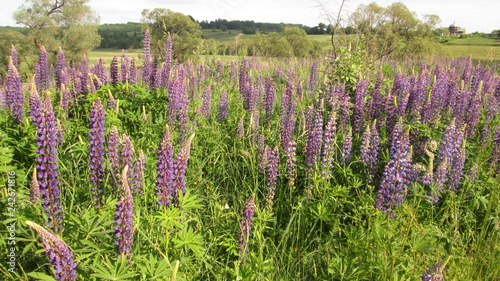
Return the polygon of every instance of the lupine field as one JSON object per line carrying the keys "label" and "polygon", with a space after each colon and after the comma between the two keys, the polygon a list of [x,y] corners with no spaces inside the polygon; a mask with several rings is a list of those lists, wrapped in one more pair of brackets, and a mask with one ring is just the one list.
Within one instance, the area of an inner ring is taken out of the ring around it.
{"label": "lupine field", "polygon": [[500,280],[500,80],[498,68],[467,59],[434,59],[378,62],[353,80],[343,81],[336,75],[334,58],[277,60],[253,57],[223,63],[215,57],[202,64],[178,63],[171,56],[172,40],[168,37],[164,61],[156,61],[150,53],[149,34],[145,34],[142,61],[135,61],[122,54],[107,65],[101,60],[91,66],[84,56],[79,63],[66,62],[63,49],[52,59],[43,48],[31,74],[21,79],[15,47],[11,50],[8,71],[0,89],[0,155],[2,218],[0,280],[425,280]]}

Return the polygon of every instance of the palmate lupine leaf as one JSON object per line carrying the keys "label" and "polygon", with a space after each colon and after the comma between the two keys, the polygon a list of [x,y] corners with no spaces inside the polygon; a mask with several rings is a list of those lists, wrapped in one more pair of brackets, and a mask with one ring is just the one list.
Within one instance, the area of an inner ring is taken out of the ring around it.
{"label": "palmate lupine leaf", "polygon": [[203,245],[204,243],[203,236],[199,233],[195,231],[190,227],[187,227],[178,233],[177,238],[173,238],[172,241],[174,242],[175,248],[183,248],[186,250],[191,250],[197,257],[201,257],[204,253],[205,249]]}
{"label": "palmate lupine leaf", "polygon": [[127,259],[121,258],[115,262],[111,262],[111,260],[107,256],[104,263],[96,266],[95,268],[91,268],[96,272],[91,275],[102,280],[124,280],[132,278],[140,274],[131,269],[128,263]]}

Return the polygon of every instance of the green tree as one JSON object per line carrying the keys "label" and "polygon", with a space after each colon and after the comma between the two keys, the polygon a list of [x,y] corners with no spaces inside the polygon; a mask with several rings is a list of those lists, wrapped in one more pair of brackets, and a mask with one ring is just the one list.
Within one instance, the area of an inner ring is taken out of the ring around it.
{"label": "green tree", "polygon": [[308,39],[307,34],[304,30],[298,27],[285,27],[282,34],[286,40],[293,50],[293,54],[297,57],[304,57],[308,55],[312,47],[312,42]]}
{"label": "green tree", "polygon": [[99,45],[101,39],[97,32],[97,26],[99,22],[99,17],[92,11],[88,5],[88,0],[26,0],[26,3],[21,6],[14,14],[14,18],[17,22],[29,28],[28,36],[32,43],[39,49],[42,45],[50,52],[56,54],[59,46],[65,51],[66,58],[70,61],[77,61],[81,59],[82,55]]}
{"label": "green tree", "polygon": [[202,34],[200,25],[192,20],[192,18],[181,13],[171,11],[168,9],[156,8],[152,10],[146,9],[142,11],[142,21],[145,25],[145,28],[149,28],[151,36],[151,48],[154,55],[161,59],[164,57],[167,34],[168,36],[169,32],[173,40],[173,58],[182,61],[192,59],[197,52],[201,45],[201,36]]}
{"label": "green tree", "polygon": [[12,30],[8,30],[8,31],[0,33],[0,54],[2,54],[0,57],[0,76],[6,77],[7,68],[9,55],[11,50],[11,46],[14,46],[18,54],[19,66],[20,69],[18,71],[22,73],[26,73],[27,66],[26,63],[27,62],[26,57],[31,53],[35,51],[35,49],[30,43],[28,38],[20,32]]}
{"label": "green tree", "polygon": [[423,55],[432,52],[435,46],[437,25],[441,22],[437,15],[426,15],[423,21],[418,19],[415,13],[409,10],[403,3],[399,2],[394,3],[385,8],[373,2],[367,5],[359,5],[355,12],[350,17],[351,23],[357,30],[360,41],[363,43],[368,55],[376,59],[388,56],[399,58],[403,58],[409,55]]}

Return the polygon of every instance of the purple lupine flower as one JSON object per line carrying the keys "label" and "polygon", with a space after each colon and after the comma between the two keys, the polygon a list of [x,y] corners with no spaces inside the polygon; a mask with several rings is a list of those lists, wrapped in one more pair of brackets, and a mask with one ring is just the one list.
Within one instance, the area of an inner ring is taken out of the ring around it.
{"label": "purple lupine flower", "polygon": [[322,174],[324,179],[329,178],[331,174],[331,170],[333,167],[334,155],[335,145],[334,147],[336,132],[336,117],[334,112],[330,112],[328,117],[328,121],[323,135],[323,145],[321,154],[322,168]]}
{"label": "purple lupine flower", "polygon": [[167,87],[169,83],[171,70],[172,66],[172,54],[173,42],[171,37],[169,33],[167,36],[166,43],[165,52],[164,65],[162,73],[163,87]]}
{"label": "purple lupine flower", "polygon": [[121,166],[122,170],[126,166],[128,166],[128,178],[129,182],[133,182],[133,181],[135,174],[135,166],[133,162],[133,156],[135,151],[132,143],[130,139],[127,134],[123,133],[121,137],[121,141],[122,141],[120,149],[121,156],[120,158]]}
{"label": "purple lupine flower", "polygon": [[129,83],[135,85],[137,81],[137,67],[135,63],[135,59],[133,57],[130,62],[130,68],[129,77],[128,79]]}
{"label": "purple lupine flower", "polygon": [[84,56],[83,54],[81,61],[78,66],[78,69],[80,73],[80,77],[82,89],[83,94],[84,93],[90,93],[91,91],[90,85],[89,66],[88,61],[85,54]]}
{"label": "purple lupine flower", "polygon": [[370,160],[369,157],[369,153],[371,146],[370,147],[371,135],[371,130],[369,125],[367,125],[365,131],[362,136],[360,151],[360,160],[367,166]]}
{"label": "purple lupine flower", "polygon": [[314,169],[315,164],[318,159],[320,155],[321,148],[321,144],[323,133],[323,115],[322,117],[323,109],[321,105],[315,112],[314,122],[311,126],[311,128],[307,133],[306,154],[306,158],[305,163],[308,170],[308,173],[312,173]]}
{"label": "purple lupine flower", "polygon": [[355,94],[354,99],[354,104],[352,120],[352,125],[355,131],[355,132],[359,133],[362,131],[363,123],[363,115],[365,111],[364,109],[365,105],[364,102],[367,91],[368,80],[367,79],[363,79],[358,82],[356,86]]}
{"label": "purple lupine flower", "polygon": [[238,238],[239,242],[238,246],[239,248],[239,255],[243,255],[247,252],[252,222],[254,214],[255,206],[255,194],[252,194],[246,204],[243,210],[242,217],[240,221],[240,229]]}
{"label": "purple lupine flower", "polygon": [[122,49],[121,62],[121,77],[120,79],[122,83],[128,82],[129,78],[129,60],[126,56],[123,50]]}
{"label": "purple lupine flower", "polygon": [[175,192],[174,181],[174,170],[173,147],[171,141],[172,136],[169,125],[167,125],[166,129],[158,148],[157,171],[156,184],[157,194],[161,198],[156,202],[162,205],[169,206],[177,196]]}
{"label": "purple lupine flower", "polygon": [[125,166],[122,173],[121,177],[122,193],[121,197],[116,206],[116,210],[114,219],[116,223],[114,230],[114,236],[118,239],[113,243],[118,246],[118,254],[122,255],[122,257],[131,258],[131,248],[133,241],[133,235],[135,230],[133,226],[133,199],[129,184],[128,175],[128,166]]}
{"label": "purple lupine flower", "polygon": [[50,263],[54,266],[55,272],[54,279],[64,281],[74,280],[78,277],[75,269],[77,265],[72,258],[72,254],[69,247],[65,244],[63,240],[50,231],[35,223],[31,221],[26,221],[26,224],[35,230],[41,237],[41,241],[46,253]]}
{"label": "purple lupine flower", "polygon": [[218,118],[219,122],[222,122],[227,119],[228,115],[228,96],[226,88],[222,89],[222,90],[220,94],[220,101]]}
{"label": "purple lupine flower", "polygon": [[37,83],[37,89],[42,92],[48,89],[49,87],[49,72],[48,55],[46,49],[42,46],[40,49],[40,53],[39,60],[37,64],[39,68],[39,72],[35,72],[35,76],[36,76],[35,80]]}
{"label": "purple lupine flower", "polygon": [[90,129],[89,134],[89,170],[92,195],[96,208],[98,208],[102,205],[102,201],[104,184],[104,159],[105,149],[104,145],[105,141],[104,137],[105,135],[105,115],[103,106],[99,97],[93,102],[90,113],[89,124]]}
{"label": "purple lupine flower", "polygon": [[[280,120],[281,125],[280,128],[280,133],[281,143],[282,149],[286,151],[287,146],[291,141],[295,125],[296,108],[296,104],[293,100],[288,103],[283,103],[281,111]],[[310,108],[312,113],[313,108]],[[306,120],[310,121],[309,119]]]}
{"label": "purple lupine flower", "polygon": [[272,211],[273,202],[275,195],[275,191],[277,183],[278,171],[279,157],[278,150],[278,146],[275,146],[271,151],[271,148],[267,146],[267,183],[266,204],[266,208]]}
{"label": "purple lupine flower", "polygon": [[264,105],[265,113],[265,117],[266,123],[271,121],[272,116],[273,112],[275,95],[276,93],[276,89],[273,81],[272,80],[271,76],[266,77],[265,90]]}
{"label": "purple lupine flower", "polygon": [[315,61],[312,66],[311,71],[311,73],[309,81],[309,87],[310,89],[314,89],[316,85],[318,73],[318,61]]}
{"label": "purple lupine flower", "polygon": [[138,154],[137,163],[137,164],[133,181],[131,184],[133,189],[133,192],[137,194],[143,194],[144,176],[144,174],[146,166],[146,159],[143,150],[139,150]]}
{"label": "purple lupine flower", "polygon": [[12,58],[9,59],[7,82],[6,80],[7,96],[7,103],[12,112],[12,116],[13,115],[17,123],[21,123],[21,121],[24,117],[24,96],[22,92],[22,88],[21,79],[16,67],[14,66]]}
{"label": "purple lupine flower", "polygon": [[103,85],[109,83],[108,78],[107,69],[102,58],[99,58],[96,63],[92,68],[91,72],[98,78],[95,82],[94,80],[94,85],[98,88]]}
{"label": "purple lupine flower", "polygon": [[375,119],[372,124],[370,132],[371,132],[371,136],[369,148],[366,157],[367,164],[370,172],[370,180],[372,183],[377,173],[378,167],[378,154],[379,150],[380,138],[377,128],[377,120]]}
{"label": "purple lupine flower", "polygon": [[413,174],[413,168],[411,164],[411,159],[409,141],[409,132],[407,131],[403,132],[402,118],[400,118],[393,131],[392,139],[390,160],[385,167],[375,206],[376,208],[385,212],[391,217],[395,216],[393,209],[403,203],[405,197],[407,193],[407,187],[410,183],[410,179]]}
{"label": "purple lupine flower", "polygon": [[37,128],[41,126],[40,122],[42,122],[42,102],[35,85],[32,85],[32,86],[29,97],[29,115],[32,120],[33,126],[34,124]]}
{"label": "purple lupine flower", "polygon": [[185,141],[177,155],[175,159],[174,166],[174,187],[176,200],[174,201],[178,202],[177,194],[180,190],[184,195],[186,192],[185,175],[188,163],[190,152],[191,144],[194,137],[194,133]]}
{"label": "purple lupine flower", "polygon": [[10,57],[12,60],[13,65],[18,69],[19,67],[18,59],[18,55],[17,51],[14,46],[15,45],[11,45],[10,53]]}
{"label": "purple lupine flower", "polygon": [[163,77],[164,64],[159,64],[159,66],[156,62],[155,67],[153,86],[154,88],[158,88],[162,87],[162,84],[164,84]]}
{"label": "purple lupine flower", "polygon": [[440,262],[432,266],[427,270],[426,271],[422,277],[421,276],[422,281],[443,281],[444,279],[444,274],[443,272],[447,263],[450,259],[448,257],[444,262]]}
{"label": "purple lupine flower", "polygon": [[297,164],[296,166],[296,142],[292,141],[290,141],[285,151],[284,152],[286,159],[286,174],[288,182],[289,187],[293,187],[295,182]]}
{"label": "purple lupine flower", "polygon": [[223,78],[223,64],[221,60],[219,60],[218,63],[218,67],[217,78],[219,82],[221,82]]}
{"label": "purple lupine flower", "polygon": [[108,153],[107,153],[109,165],[111,170],[111,177],[115,187],[118,187],[120,179],[119,175],[120,175],[119,149],[119,135],[118,130],[116,126],[113,126],[109,135],[108,146]]}
{"label": "purple lupine flower", "polygon": [[450,173],[448,175],[449,185],[449,189],[454,190],[458,189],[457,188],[460,183],[466,159],[466,151],[465,146],[466,142],[464,138],[460,147],[461,147],[459,151],[452,160]]}
{"label": "purple lupine flower", "polygon": [[211,114],[211,103],[212,93],[210,85],[208,86],[207,86],[203,96],[203,102],[201,112],[202,116],[206,119],[209,119]]}
{"label": "purple lupine flower", "polygon": [[67,84],[67,77],[65,73],[66,73],[66,65],[65,56],[63,51],[60,46],[57,53],[57,58],[56,77],[56,85],[59,89],[60,88],[62,84]]}
{"label": "purple lupine flower", "polygon": [[146,29],[145,34],[144,32],[143,47],[143,67],[142,76],[143,84],[149,87],[152,83],[151,79],[152,73],[152,66],[151,53],[150,36],[149,29]]}
{"label": "purple lupine flower", "polygon": [[111,84],[114,86],[116,86],[119,81],[119,79],[118,60],[116,56],[114,56],[111,62],[110,70],[110,74]]}
{"label": "purple lupine flower", "polygon": [[34,203],[40,202],[41,200],[40,186],[37,179],[37,173],[36,166],[33,170],[33,173],[32,178],[30,184],[30,194],[31,202]]}
{"label": "purple lupine flower", "polygon": [[60,105],[65,113],[69,112],[68,111],[69,106],[71,97],[70,98],[70,93],[69,89],[66,88],[65,84],[61,84],[60,91],[61,98],[60,101]]}
{"label": "purple lupine flower", "polygon": [[117,104],[115,99],[111,92],[111,89],[108,89],[108,99],[107,108],[110,109],[114,109],[116,108],[116,104]]}
{"label": "purple lupine flower", "polygon": [[36,167],[38,171],[38,183],[40,184],[41,198],[43,202],[43,207],[48,218],[48,225],[55,233],[59,233],[63,231],[63,214],[60,201],[60,195],[58,175],[58,166],[57,147],[57,139],[56,122],[50,98],[48,94],[40,110],[40,114],[33,114],[38,117],[34,123],[39,125],[37,128],[37,155],[36,159],[37,163]]}
{"label": "purple lupine flower", "polygon": [[342,157],[342,163],[345,165],[349,165],[351,161],[352,151],[352,127],[349,127],[345,133],[344,132],[343,144],[341,153]]}

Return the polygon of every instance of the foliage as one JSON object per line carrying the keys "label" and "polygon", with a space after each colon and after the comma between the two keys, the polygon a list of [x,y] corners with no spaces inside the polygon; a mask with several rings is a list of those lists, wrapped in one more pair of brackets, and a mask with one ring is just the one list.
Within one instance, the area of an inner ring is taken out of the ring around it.
{"label": "foliage", "polygon": [[418,20],[415,13],[410,11],[403,3],[399,2],[393,3],[386,8],[379,6],[377,3],[373,2],[367,5],[360,4],[350,17],[352,24],[357,30],[358,34],[363,42],[368,54],[375,59],[379,59],[386,56],[398,58],[404,58],[410,55],[422,55],[432,53],[432,47],[435,43],[435,35],[434,31],[440,22],[439,16],[433,15],[425,15],[425,21]]}
{"label": "foliage", "polygon": [[[88,0],[74,0],[58,1],[52,0],[48,1],[44,0],[27,0],[26,5],[22,5],[14,14],[14,17],[17,22],[29,28],[28,36],[33,44],[38,48],[44,46],[48,52],[55,54],[60,46],[66,51],[66,57],[68,61],[77,61],[90,50],[99,45],[100,37],[97,32],[97,27],[99,19],[97,15],[92,11],[88,5]],[[85,40],[80,39],[85,38]]]}
{"label": "foliage", "polygon": [[[497,146],[500,120],[496,90],[500,82],[493,68],[466,60],[447,60],[440,58],[398,61],[388,60],[381,66],[370,63],[362,45],[343,49],[334,61],[290,57],[294,51],[284,36],[275,33],[255,36],[265,44],[270,38],[287,50],[283,59],[247,58],[243,61],[208,60],[202,64],[182,63],[173,66],[168,80],[180,82],[181,101],[177,95],[175,86],[154,88],[144,86],[141,81],[99,85],[84,92],[64,111],[59,89],[51,89],[55,114],[64,130],[61,142],[57,144],[58,167],[65,231],[59,236],[69,247],[77,264],[78,280],[418,280],[429,268],[443,260],[448,261],[444,273],[447,280],[496,280],[500,278],[500,183],[498,179],[500,152]],[[33,202],[25,175],[32,175],[36,149],[35,128],[29,116],[18,125],[2,102],[0,106],[0,208],[9,209],[6,171],[17,171],[15,214],[17,267],[11,273],[6,263],[0,264],[0,271],[5,280],[53,280],[54,270],[43,250],[39,236],[25,224],[26,220],[42,223],[47,220],[40,202]],[[105,155],[105,186],[102,204],[98,209],[92,201],[89,165],[89,117],[92,103],[99,98],[105,107],[105,141],[109,140],[112,127],[129,136],[134,146],[133,159],[141,149],[146,157],[142,194],[133,194],[133,232],[132,255],[130,260],[117,253],[114,230],[116,206],[122,194],[115,181],[109,154]],[[474,129],[465,136],[464,167],[458,190],[444,189],[438,203],[429,202],[431,186],[421,182],[422,167],[435,171],[437,165],[432,160],[452,119]],[[374,205],[384,168],[391,161],[394,141],[391,131],[398,119],[412,147],[407,149],[414,166],[404,203],[394,209],[396,217],[392,218]],[[159,205],[156,187],[158,148],[168,123],[173,154],[179,155],[185,140],[194,133],[185,177],[186,193],[179,192],[177,203],[167,206]],[[371,181],[361,155],[364,129],[368,124],[380,133],[379,152]],[[262,145],[277,147],[278,157],[272,208],[266,208],[268,176],[271,168]],[[238,246],[243,211],[249,197],[254,195],[255,208],[243,255]],[[293,123],[290,134],[295,158],[292,162],[282,146],[282,132]],[[317,136],[320,144],[314,166],[304,165],[311,142]],[[349,163],[340,161],[348,132],[352,133],[352,157]],[[0,230],[0,246],[7,249],[10,234],[6,226]],[[288,165],[293,162],[296,166],[294,182],[289,180]],[[336,121],[335,134],[325,132],[330,118]],[[4,211],[3,225],[13,223]],[[227,116],[221,119],[220,111],[226,109]],[[8,253],[3,251],[0,258],[5,261]],[[180,118],[185,118],[184,128],[180,127]],[[324,157],[327,151],[333,152],[330,158]],[[331,137],[330,148],[324,139]],[[325,73],[329,79],[319,79]]]}
{"label": "foliage", "polygon": [[153,54],[159,59],[163,59],[165,51],[166,39],[168,34],[172,35],[173,42],[173,58],[182,62],[193,58],[201,44],[201,27],[188,16],[178,12],[174,12],[168,9],[156,8],[151,10],[146,9],[142,11],[142,22],[145,23],[145,28],[149,28],[151,35],[151,46]]}

